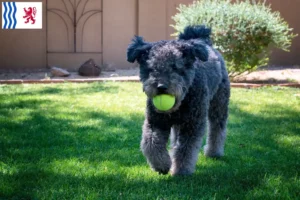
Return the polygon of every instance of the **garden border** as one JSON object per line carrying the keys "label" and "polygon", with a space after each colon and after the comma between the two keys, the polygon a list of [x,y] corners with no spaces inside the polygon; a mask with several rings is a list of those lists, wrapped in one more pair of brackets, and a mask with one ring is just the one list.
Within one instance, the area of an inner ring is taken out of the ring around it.
{"label": "garden border", "polygon": [[[69,83],[67,82],[74,83],[81,83],[102,82],[139,82],[139,79],[135,77],[115,77],[113,78],[107,78],[87,79],[45,79],[37,80],[33,79],[25,80],[21,79],[5,80],[0,80],[0,84],[46,84],[65,83]],[[231,83],[231,87],[236,88],[249,88],[247,89],[254,88],[267,87],[274,86],[287,87],[300,88],[300,83],[295,83],[275,84],[261,84],[241,83]]]}

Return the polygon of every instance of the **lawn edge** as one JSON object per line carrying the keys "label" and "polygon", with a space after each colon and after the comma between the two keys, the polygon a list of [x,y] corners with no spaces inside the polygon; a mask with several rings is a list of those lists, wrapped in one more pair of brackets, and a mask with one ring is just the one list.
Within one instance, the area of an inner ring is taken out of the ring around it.
{"label": "lawn edge", "polygon": [[[102,82],[139,82],[139,79],[135,77],[129,78],[131,77],[121,78],[123,77],[119,77],[115,78],[108,78],[88,79],[47,79],[35,80],[31,79],[27,80],[18,79],[10,80],[0,80],[0,84],[45,84],[66,83],[81,83]],[[300,83],[294,83],[274,84],[261,84],[241,83],[232,83],[230,84],[232,88],[248,88],[248,89],[252,88],[269,87],[274,86],[287,87],[300,88]]]}

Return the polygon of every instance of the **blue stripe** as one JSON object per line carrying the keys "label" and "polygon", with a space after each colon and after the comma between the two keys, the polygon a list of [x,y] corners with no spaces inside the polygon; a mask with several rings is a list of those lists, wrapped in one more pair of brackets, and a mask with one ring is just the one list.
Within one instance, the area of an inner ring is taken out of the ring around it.
{"label": "blue stripe", "polygon": [[8,14],[8,27],[10,30],[11,22],[11,12],[12,8],[10,4],[10,2],[8,2],[9,11]]}
{"label": "blue stripe", "polygon": [[3,29],[6,29],[7,23],[7,16],[6,18],[7,13],[7,9],[6,2],[3,2],[4,8],[4,17],[3,15],[4,19],[4,24]]}
{"label": "blue stripe", "polygon": [[13,28],[14,30],[17,24],[16,15],[17,9],[16,4],[17,3],[13,2],[14,11],[13,16],[14,23],[13,24]]}

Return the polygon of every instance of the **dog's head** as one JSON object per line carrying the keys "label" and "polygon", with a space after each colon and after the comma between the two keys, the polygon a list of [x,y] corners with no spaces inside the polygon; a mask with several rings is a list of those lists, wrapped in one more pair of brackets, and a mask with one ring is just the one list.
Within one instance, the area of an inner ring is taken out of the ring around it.
{"label": "dog's head", "polygon": [[[216,56],[211,51],[208,42],[198,37],[197,39],[187,35],[191,35],[189,28],[193,31],[197,29],[188,27],[183,34],[180,35],[179,40],[163,41],[152,43],[145,42],[142,37],[136,36],[127,49],[127,60],[130,62],[138,62],[140,66],[140,79],[143,84],[143,90],[150,99],[159,94],[169,94],[176,97],[175,105],[169,112],[175,111],[180,106],[181,102],[185,97],[189,89],[193,82],[195,75],[195,61],[198,60],[204,62],[210,59],[211,56]],[[210,34],[210,29],[201,28],[202,34],[203,37],[204,30],[209,31]]]}

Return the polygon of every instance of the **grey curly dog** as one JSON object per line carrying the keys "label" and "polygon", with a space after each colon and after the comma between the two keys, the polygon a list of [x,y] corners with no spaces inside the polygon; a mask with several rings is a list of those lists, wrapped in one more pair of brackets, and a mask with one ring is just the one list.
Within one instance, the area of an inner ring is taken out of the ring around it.
{"label": "grey curly dog", "polygon": [[[162,41],[151,43],[145,42],[142,37],[135,36],[127,50],[127,60],[130,62],[138,62],[140,66],[140,79],[143,84],[143,89],[147,96],[147,105],[141,143],[141,149],[152,169],[162,174],[167,174],[170,170],[172,175],[185,175],[194,173],[203,137],[206,131],[207,121],[208,123],[208,133],[204,153],[207,157],[219,157],[224,155],[224,145],[226,137],[226,127],[228,115],[228,108],[230,93],[230,84],[224,61],[220,53],[212,47],[212,43],[210,37],[211,29],[204,26],[188,26],[179,36],[178,40]],[[160,111],[155,108],[152,101],[153,97],[160,94],[171,94],[176,98],[174,107],[167,111]],[[167,149],[167,145],[169,137],[171,141],[170,154]]]}

